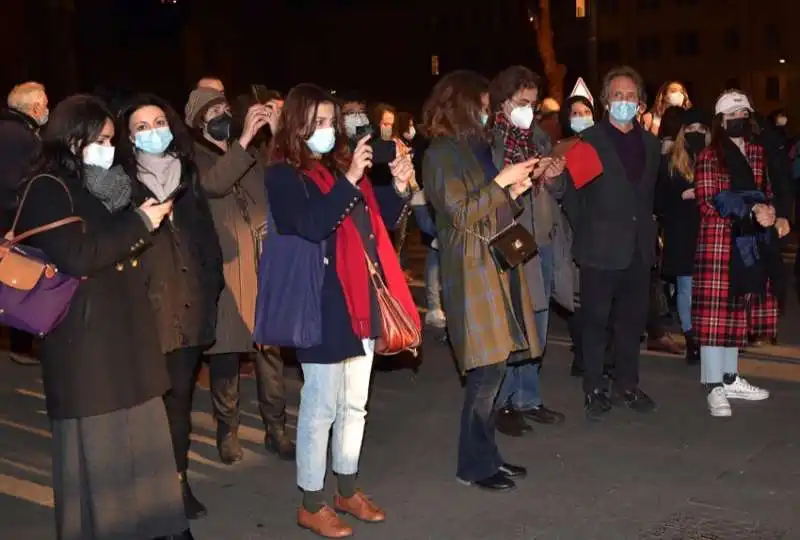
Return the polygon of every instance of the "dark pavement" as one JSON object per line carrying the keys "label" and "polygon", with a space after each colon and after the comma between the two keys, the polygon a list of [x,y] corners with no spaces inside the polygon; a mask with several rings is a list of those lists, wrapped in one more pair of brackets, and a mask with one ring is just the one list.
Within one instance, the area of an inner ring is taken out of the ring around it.
{"label": "dark pavement", "polygon": [[[589,424],[583,416],[579,381],[568,376],[570,353],[562,335],[563,321],[554,321],[554,337],[543,371],[543,391],[548,406],[568,414],[564,426],[535,426],[535,433],[522,439],[499,438],[506,460],[529,467],[529,475],[513,493],[493,494],[462,486],[455,481],[456,442],[462,393],[447,346],[428,333],[417,374],[401,359],[378,360],[361,465],[361,484],[388,512],[388,522],[379,525],[355,524],[356,538],[386,540],[609,540],[690,539],[747,540],[800,539],[800,442],[797,419],[800,415],[800,384],[752,379],[772,391],[772,399],[759,403],[735,402],[731,419],[712,419],[708,414],[697,368],[687,368],[680,358],[648,355],[642,357],[642,387],[658,401],[659,411],[647,417],[618,408],[603,422]],[[242,438],[247,449],[244,462],[228,468],[217,461],[208,392],[197,392],[191,478],[197,495],[209,508],[209,517],[192,525],[197,540],[299,540],[316,538],[295,526],[295,513],[300,497],[294,481],[294,464],[279,462],[262,449],[263,433],[257,413],[253,380],[244,379]],[[0,359],[0,540],[47,540],[54,539],[48,427],[37,367],[22,367]],[[290,420],[294,425],[300,384],[296,367],[289,366]],[[327,488],[332,497],[334,481]]]}
{"label": "dark pavement", "polygon": [[[800,412],[800,387],[790,383],[759,381],[773,392],[773,398],[760,404],[735,403],[732,419],[713,419],[707,414],[696,368],[688,369],[678,359],[643,357],[643,387],[659,401],[659,412],[646,418],[618,408],[602,423],[590,424],[583,419],[578,381],[567,376],[568,350],[562,346],[551,347],[542,377],[547,404],[568,414],[565,426],[537,426],[534,434],[523,439],[500,439],[506,460],[529,466],[530,476],[511,494],[491,494],[458,485],[454,479],[456,442],[461,392],[446,346],[428,338],[418,375],[409,370],[381,371],[376,374],[361,469],[363,487],[388,511],[389,520],[383,525],[357,524],[357,538],[388,540],[461,539],[546,540],[693,539],[800,539],[800,522],[795,511],[800,493],[800,455],[796,423]],[[210,508],[210,517],[193,524],[197,540],[313,539],[293,524],[298,499],[292,463],[280,463],[260,449],[261,427],[256,414],[254,382],[246,379],[242,436],[248,449],[244,462],[229,469],[217,462],[208,393],[198,392],[192,472],[196,493]],[[54,539],[49,481],[49,439],[37,369],[0,363],[0,539],[45,540]],[[292,413],[296,412],[298,381],[292,384]],[[395,367],[396,360],[380,360],[383,369]],[[296,380],[295,369],[286,372]]]}

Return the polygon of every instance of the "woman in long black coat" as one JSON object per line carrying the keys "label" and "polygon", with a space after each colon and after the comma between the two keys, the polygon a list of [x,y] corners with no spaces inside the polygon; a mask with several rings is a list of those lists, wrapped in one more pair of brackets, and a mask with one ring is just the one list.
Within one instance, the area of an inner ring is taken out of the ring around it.
{"label": "woman in long black coat", "polygon": [[171,380],[171,389],[164,397],[171,430],[177,467],[181,481],[187,517],[194,520],[206,514],[206,509],[194,496],[187,481],[193,391],[204,351],[214,343],[216,332],[217,302],[224,284],[222,272],[222,255],[207,198],[199,183],[197,171],[192,158],[192,142],[187,130],[173,109],[159,97],[143,95],[134,98],[121,112],[120,160],[133,182],[133,200],[139,202],[151,198],[163,200],[175,193],[173,210],[168,219],[153,237],[152,245],[141,257],[146,277],[147,294],[153,307],[156,324]]}
{"label": "woman in long black coat", "polygon": [[175,473],[168,423],[161,398],[169,387],[169,378],[144,290],[142,271],[135,258],[172,207],[147,201],[137,209],[124,208],[112,214],[86,171],[87,164],[106,169],[113,158],[113,117],[102,102],[89,96],[73,96],[57,105],[43,134],[43,158],[38,172],[53,176],[34,176],[20,212],[16,234],[72,216],[83,218],[83,224],[71,224],[31,237],[28,243],[43,251],[60,272],[82,278],[64,320],[43,339],[41,357],[45,398],[53,436],[53,479],[57,536],[58,540],[107,540],[165,538],[191,540],[183,510],[180,489]]}

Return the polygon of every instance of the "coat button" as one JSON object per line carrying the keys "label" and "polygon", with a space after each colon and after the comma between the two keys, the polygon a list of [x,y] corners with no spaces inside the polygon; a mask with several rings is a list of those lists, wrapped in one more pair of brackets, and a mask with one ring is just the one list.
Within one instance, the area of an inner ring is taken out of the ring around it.
{"label": "coat button", "polygon": [[370,234],[368,238],[371,240],[374,240],[375,239],[375,235],[374,234]]}
{"label": "coat button", "polygon": [[121,263],[117,263],[115,267],[117,271],[123,271],[124,267],[125,266]]}

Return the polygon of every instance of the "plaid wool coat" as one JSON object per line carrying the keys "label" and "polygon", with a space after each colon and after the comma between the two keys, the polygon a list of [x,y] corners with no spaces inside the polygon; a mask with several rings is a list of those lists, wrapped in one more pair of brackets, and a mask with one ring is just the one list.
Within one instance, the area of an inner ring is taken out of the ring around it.
{"label": "plaid wool coat", "polygon": [[[744,347],[748,342],[748,337],[771,339],[777,332],[778,312],[777,300],[772,292],[772,284],[768,283],[766,295],[749,294],[744,297],[731,297],[729,293],[732,239],[730,218],[722,218],[714,207],[713,198],[716,194],[730,189],[730,174],[720,166],[713,149],[707,148],[698,157],[695,176],[696,198],[700,209],[701,219],[694,266],[692,300],[692,315],[693,333],[701,346]],[[765,164],[763,147],[748,142],[745,147],[745,155],[753,171],[757,189],[764,189],[768,199],[773,197],[769,183],[765,181]]]}
{"label": "plaid wool coat", "polygon": [[520,209],[496,183],[486,181],[483,169],[467,143],[448,137],[433,138],[424,158],[422,173],[426,198],[435,209],[440,258],[444,310],[447,315],[449,336],[461,373],[472,369],[505,362],[513,351],[519,357],[536,358],[542,354],[535,329],[534,308],[525,274],[520,267],[510,270],[519,276],[522,292],[522,315],[527,333],[518,323],[513,311],[508,275],[499,271],[483,238],[491,238],[497,231],[497,208],[511,203],[517,213]]}

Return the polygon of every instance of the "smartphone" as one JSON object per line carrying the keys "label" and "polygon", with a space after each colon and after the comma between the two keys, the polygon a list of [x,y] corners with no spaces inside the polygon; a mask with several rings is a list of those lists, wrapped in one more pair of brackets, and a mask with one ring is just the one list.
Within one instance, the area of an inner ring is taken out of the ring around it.
{"label": "smartphone", "polygon": [[371,125],[367,124],[367,125],[358,126],[356,129],[356,139],[357,141],[368,135],[373,135],[373,130]]}
{"label": "smartphone", "polygon": [[395,160],[397,156],[397,143],[391,140],[387,141],[379,138],[373,139],[368,142],[373,150],[373,164],[388,164]]}
{"label": "smartphone", "polygon": [[189,182],[183,182],[178,184],[176,188],[160,202],[162,204],[167,202],[176,200],[186,192],[189,186]]}

